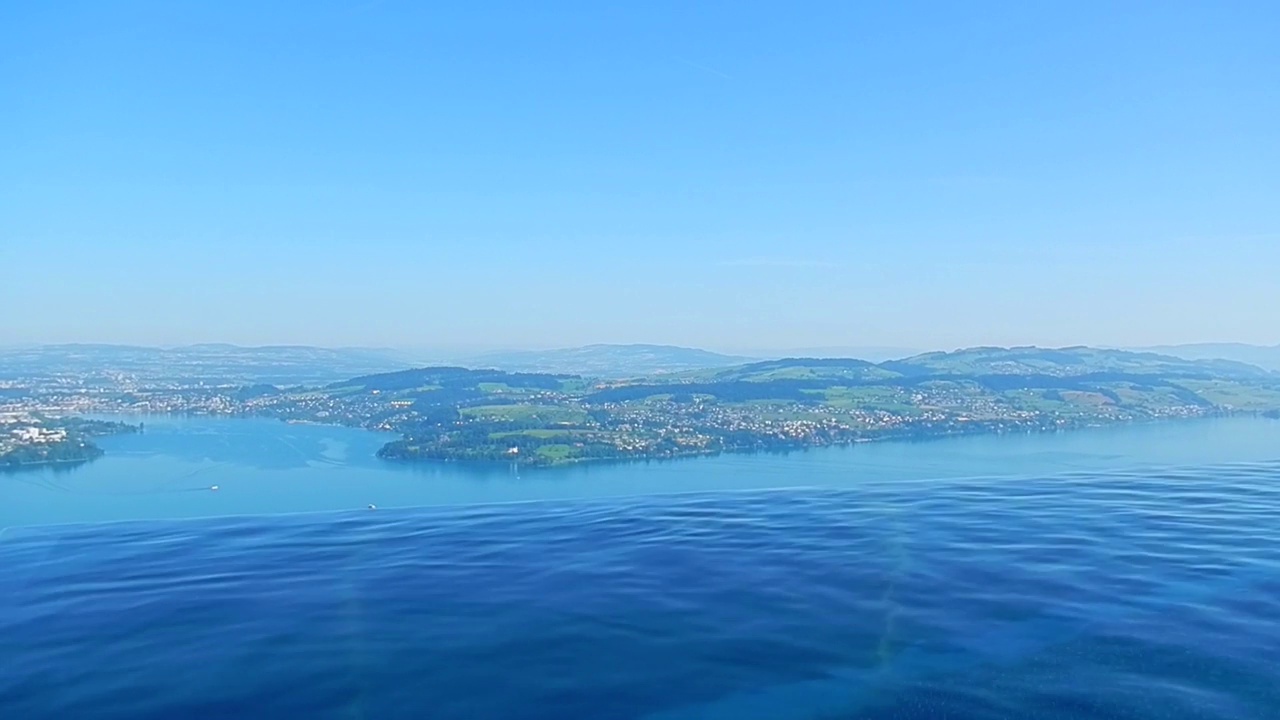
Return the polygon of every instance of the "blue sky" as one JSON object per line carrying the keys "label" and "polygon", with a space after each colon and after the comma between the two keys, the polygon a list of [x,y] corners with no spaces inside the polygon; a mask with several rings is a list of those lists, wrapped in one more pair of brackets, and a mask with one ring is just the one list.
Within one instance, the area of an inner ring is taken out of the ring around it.
{"label": "blue sky", "polygon": [[1280,343],[1280,5],[1273,2],[856,3],[852,2],[437,3],[368,0],[347,2],[0,2],[0,304],[0,344],[66,341],[176,343],[211,341],[450,348],[545,347],[600,342],[673,342],[725,350],[844,346],[953,347],[980,344],[1150,344],[1201,341]]}

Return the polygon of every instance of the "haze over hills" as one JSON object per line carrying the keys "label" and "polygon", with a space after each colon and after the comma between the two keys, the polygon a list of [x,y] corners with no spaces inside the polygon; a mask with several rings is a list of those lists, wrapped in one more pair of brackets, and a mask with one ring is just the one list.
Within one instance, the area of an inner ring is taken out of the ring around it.
{"label": "haze over hills", "polygon": [[271,346],[249,347],[217,343],[208,343],[178,347],[152,347],[105,344],[68,344],[0,349],[0,378],[70,375],[101,379],[107,376],[123,375],[150,382],[204,380],[215,383],[233,382],[287,384],[327,382],[358,374],[393,371],[415,364],[410,357],[394,350],[362,348],[327,348],[307,346]]}
{"label": "haze over hills", "polygon": [[1059,377],[1103,373],[1132,373],[1168,376],[1203,375],[1210,374],[1226,377],[1256,377],[1267,375],[1267,371],[1254,365],[1229,360],[1213,359],[1192,360],[1156,353],[1093,348],[1082,346],[1059,348],[1044,348],[1026,346],[1009,348],[993,347],[976,347],[947,352],[932,352],[898,360],[881,363],[880,367],[908,376],[948,374],[965,375],[1040,374]]}
{"label": "haze over hills", "polygon": [[803,347],[779,349],[751,349],[742,353],[752,357],[766,359],[793,358],[851,358],[875,363],[904,358],[923,353],[924,349],[893,346],[824,346],[820,347]]}
{"label": "haze over hills", "polygon": [[876,363],[850,358],[787,358],[754,362],[722,369],[709,369],[679,374],[674,379],[706,381],[761,381],[812,379],[819,378],[832,381],[867,382],[892,381],[909,378],[978,377],[990,375],[1038,375],[1061,377],[1107,374],[1131,374],[1170,377],[1193,377],[1205,376],[1243,378],[1271,377],[1270,371],[1249,364],[1223,360],[1191,360],[1160,354],[1078,347],[1050,349],[1029,346],[1012,348],[980,347],[927,353]]}
{"label": "haze over hills", "polygon": [[488,367],[519,372],[562,372],[614,378],[685,372],[711,368],[731,367],[759,360],[788,358],[841,359],[855,359],[875,363],[917,355],[921,350],[897,347],[841,346],[780,349],[755,349],[738,353],[724,353],[689,347],[655,344],[593,344],[588,346],[543,350],[517,350],[448,357],[449,361],[469,367]]}
{"label": "haze over hills", "polygon": [[1147,347],[1134,349],[1169,355],[1193,360],[1224,359],[1247,363],[1275,371],[1280,371],[1280,345],[1271,346],[1253,345],[1241,343],[1196,343],[1192,344]]}
{"label": "haze over hills", "polygon": [[[66,344],[0,350],[0,378],[72,375],[100,379],[114,374],[149,381],[200,379],[211,383],[328,384],[346,378],[389,372],[435,364],[518,373],[569,374],[602,379],[650,378],[655,381],[751,381],[816,378],[865,382],[899,377],[1020,374],[1069,376],[1082,371],[1182,375],[1210,372],[1239,378],[1280,367],[1280,360],[1267,362],[1280,348],[1228,345],[1183,346],[1169,349],[1180,353],[1164,354],[1078,347],[1053,349],[1032,347],[998,348],[978,347],[949,352],[932,352],[878,362],[844,357],[793,357],[763,360],[676,346],[644,344],[615,345],[599,344],[575,348],[492,353],[425,363],[420,356],[392,349],[291,346],[244,347],[227,344],[208,344],[164,348],[98,344]],[[1257,364],[1219,358],[1224,353],[1258,360]]]}
{"label": "haze over hills", "polygon": [[1087,366],[1095,371],[1158,367],[1170,372],[1177,360],[1222,361],[1218,369],[1225,372],[1243,371],[1232,362],[1280,371],[1280,349],[1243,345],[1209,345],[1115,351],[1081,346],[1065,348],[1015,347],[975,347],[949,351],[917,352],[904,348],[818,348],[779,352],[760,351],[749,357],[678,346],[643,344],[599,344],[550,350],[497,352],[451,359],[451,363],[474,368],[490,368],[515,372],[567,373],[606,378],[622,378],[666,374],[683,375],[709,369],[731,369],[764,361],[758,372],[766,372],[767,362],[790,361],[786,373],[802,372],[794,361],[801,358],[807,361],[831,360],[835,363],[808,362],[810,369],[873,367],[912,375],[945,371],[964,374],[1026,372],[1041,372],[1058,375],[1069,374],[1069,369]]}
{"label": "haze over hills", "polygon": [[854,358],[833,358],[790,357],[778,359],[757,361],[721,369],[707,369],[683,374],[677,377],[682,380],[720,382],[766,382],[778,380],[796,380],[819,379],[835,382],[841,381],[860,382],[881,380],[897,377],[898,373],[885,369],[876,363]]}
{"label": "haze over hills", "polygon": [[723,354],[695,348],[648,344],[594,344],[589,346],[538,351],[516,351],[492,353],[458,359],[458,364],[478,368],[492,368],[514,372],[534,372],[567,373],[610,378],[642,376],[737,365],[749,362],[751,358]]}

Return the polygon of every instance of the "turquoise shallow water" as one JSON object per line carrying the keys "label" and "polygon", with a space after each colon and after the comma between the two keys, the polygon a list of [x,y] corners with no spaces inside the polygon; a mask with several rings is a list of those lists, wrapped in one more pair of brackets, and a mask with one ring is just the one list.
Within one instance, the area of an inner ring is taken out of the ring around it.
{"label": "turquoise shallow water", "polygon": [[370,455],[382,439],[355,431],[250,421],[154,419],[145,436],[109,439],[106,459],[74,471],[2,475],[0,568],[0,718],[156,718],[633,718],[637,720],[1004,719],[1271,720],[1280,706],[1280,422],[1235,419],[1040,436],[986,438],[654,464],[599,466],[551,472],[381,465]]}

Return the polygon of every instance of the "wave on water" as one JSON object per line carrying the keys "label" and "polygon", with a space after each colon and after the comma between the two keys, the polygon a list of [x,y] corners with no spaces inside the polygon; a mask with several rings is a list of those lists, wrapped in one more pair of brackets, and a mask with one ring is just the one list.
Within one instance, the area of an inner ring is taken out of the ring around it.
{"label": "wave on water", "polygon": [[9,529],[0,539],[0,716],[20,718],[635,718],[640,719],[1021,718],[1275,718],[1280,689],[1280,464],[1241,464],[1208,468],[1042,477],[867,484],[860,488],[708,493],[606,500]]}

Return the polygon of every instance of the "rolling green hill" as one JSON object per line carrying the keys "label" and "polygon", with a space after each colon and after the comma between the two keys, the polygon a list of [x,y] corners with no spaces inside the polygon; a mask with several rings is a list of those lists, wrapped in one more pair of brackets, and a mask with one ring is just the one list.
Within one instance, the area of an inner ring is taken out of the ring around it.
{"label": "rolling green hill", "polygon": [[360,377],[332,386],[327,392],[406,436],[384,448],[383,456],[396,459],[513,460],[533,464],[559,464],[591,459],[665,457],[731,451],[792,448],[900,437],[914,438],[973,433],[1043,431],[1142,420],[1197,417],[1219,413],[1280,410],[1280,376],[1249,365],[1225,361],[1193,361],[1154,354],[1084,348],[974,348],[947,353],[931,353],[877,364],[859,360],[798,358],[757,362],[635,379],[586,379],[569,375],[446,368],[431,368]]}
{"label": "rolling green hill", "polygon": [[1250,364],[1272,371],[1280,371],[1280,345],[1267,346],[1238,343],[1203,343],[1145,348],[1141,350],[1148,352],[1153,352],[1193,360],[1228,360]]}
{"label": "rolling green hill", "polygon": [[1188,360],[1172,356],[1152,353],[1077,347],[1050,349],[1031,347],[1004,348],[980,347],[948,352],[933,352],[895,361],[881,363],[880,367],[908,376],[931,375],[1007,375],[1036,374],[1058,376],[1073,376],[1108,372],[1150,375],[1247,378],[1267,377],[1268,372],[1258,367],[1226,360]]}

